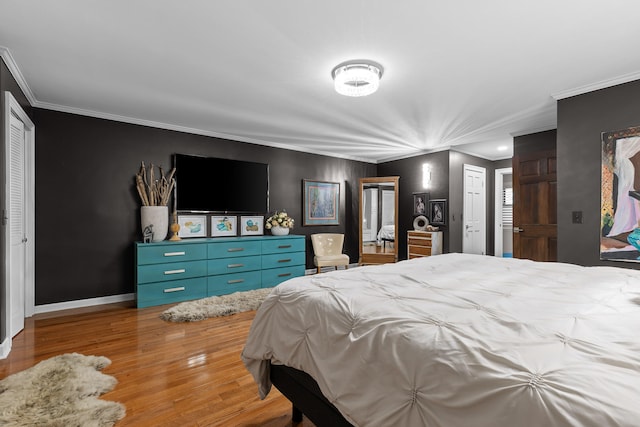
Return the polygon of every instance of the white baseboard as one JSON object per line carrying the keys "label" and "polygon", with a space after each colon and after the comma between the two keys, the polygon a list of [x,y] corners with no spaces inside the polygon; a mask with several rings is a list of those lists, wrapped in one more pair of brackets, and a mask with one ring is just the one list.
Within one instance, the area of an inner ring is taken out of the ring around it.
{"label": "white baseboard", "polygon": [[9,354],[11,349],[12,339],[10,338],[5,338],[5,339],[0,346],[0,359],[5,359]]}
{"label": "white baseboard", "polygon": [[[311,269],[306,269],[305,271],[305,275],[310,275],[317,274],[317,270],[318,269],[315,268]],[[324,272],[335,271],[335,267],[328,266],[330,267],[321,267],[321,272]],[[347,266],[350,268],[354,268],[358,266],[358,264],[356,263],[352,263]],[[343,269],[341,266],[339,269]]]}
{"label": "white baseboard", "polygon": [[78,300],[56,303],[40,305],[35,306],[35,314],[71,309],[76,308],[80,308],[113,303],[134,300],[136,295],[133,292],[128,294],[125,294],[103,297]]}

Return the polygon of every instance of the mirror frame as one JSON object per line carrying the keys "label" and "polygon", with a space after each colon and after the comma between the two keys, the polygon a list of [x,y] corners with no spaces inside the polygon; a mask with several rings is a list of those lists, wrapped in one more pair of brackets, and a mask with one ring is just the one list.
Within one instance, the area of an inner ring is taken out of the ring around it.
{"label": "mirror frame", "polygon": [[[358,219],[359,233],[359,265],[380,264],[397,262],[398,258],[398,220],[399,182],[399,176],[390,176],[386,177],[372,177],[360,178],[359,183],[359,215]],[[362,225],[363,213],[363,194],[364,186],[377,183],[393,183],[394,187],[394,221],[395,225],[394,236],[393,252],[385,253],[363,253],[363,229]]]}

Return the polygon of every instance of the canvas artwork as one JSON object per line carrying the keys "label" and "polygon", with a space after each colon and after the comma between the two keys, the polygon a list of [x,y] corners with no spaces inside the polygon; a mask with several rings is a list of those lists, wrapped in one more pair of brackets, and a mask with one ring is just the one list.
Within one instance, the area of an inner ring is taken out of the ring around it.
{"label": "canvas artwork", "polygon": [[638,262],[640,255],[640,127],[632,127],[627,129],[602,133],[601,227],[600,242],[600,259]]}
{"label": "canvas artwork", "polygon": [[303,180],[303,226],[314,225],[339,225],[339,212],[340,184],[336,182],[332,182]]}

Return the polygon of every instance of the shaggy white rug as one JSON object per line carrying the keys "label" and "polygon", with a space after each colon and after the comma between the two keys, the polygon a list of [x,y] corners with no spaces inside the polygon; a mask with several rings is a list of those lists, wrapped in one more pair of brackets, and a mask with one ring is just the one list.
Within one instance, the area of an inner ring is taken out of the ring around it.
{"label": "shaggy white rug", "polygon": [[263,288],[248,291],[236,292],[231,294],[211,297],[192,301],[183,302],[164,311],[160,317],[164,320],[174,322],[189,322],[198,321],[213,317],[225,316],[241,312],[256,310],[270,293],[273,288]]}
{"label": "shaggy white rug", "polygon": [[0,426],[98,427],[112,426],[125,416],[125,408],[122,404],[98,399],[98,396],[113,389],[117,382],[116,378],[98,372],[112,362],[107,358],[100,356],[87,356],[75,353],[58,356],[45,360],[30,368],[7,377],[0,381]]}

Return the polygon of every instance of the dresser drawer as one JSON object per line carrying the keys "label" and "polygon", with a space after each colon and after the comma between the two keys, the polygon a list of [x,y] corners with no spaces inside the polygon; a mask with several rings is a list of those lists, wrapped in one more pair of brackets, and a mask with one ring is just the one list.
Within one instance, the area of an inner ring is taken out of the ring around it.
{"label": "dresser drawer", "polygon": [[207,296],[207,281],[205,277],[171,281],[165,282],[144,284],[137,286],[137,307],[141,308],[151,306],[203,298]]}
{"label": "dresser drawer", "polygon": [[137,283],[146,283],[157,282],[204,276],[207,276],[207,260],[191,261],[146,265],[138,266],[137,271]]}
{"label": "dresser drawer", "polygon": [[258,254],[254,256],[248,256],[208,260],[207,270],[209,275],[227,274],[231,273],[256,270],[261,270],[261,258]]}
{"label": "dresser drawer", "polygon": [[294,265],[305,265],[305,252],[293,252],[291,253],[271,254],[262,256],[262,269],[276,268]]}
{"label": "dresser drawer", "polygon": [[305,238],[289,238],[287,239],[272,239],[266,240],[262,242],[262,254],[273,254],[290,252],[294,252],[305,251]]}
{"label": "dresser drawer", "polygon": [[408,244],[410,245],[425,246],[431,247],[432,245],[432,241],[431,236],[425,237],[427,236],[411,236],[411,234],[408,238]]}
{"label": "dresser drawer", "polygon": [[409,255],[431,256],[432,254],[432,248],[429,246],[417,246],[409,245],[408,248]]}
{"label": "dresser drawer", "polygon": [[305,265],[293,265],[288,267],[276,268],[270,269],[262,271],[262,287],[264,288],[271,287],[275,286],[284,281],[296,277],[303,276],[305,273]]}
{"label": "dresser drawer", "polygon": [[260,288],[261,280],[261,273],[260,270],[214,276],[207,277],[207,295],[209,296],[227,294],[239,291],[242,291]]}
{"label": "dresser drawer", "polygon": [[181,244],[177,245],[148,245],[150,246],[139,245],[137,250],[138,265],[157,264],[171,262],[184,261],[201,260],[207,258],[207,249],[205,244]]}
{"label": "dresser drawer", "polygon": [[207,258],[221,258],[256,255],[260,255],[261,251],[261,245],[260,241],[242,241],[238,241],[209,243],[207,251],[208,255]]}

